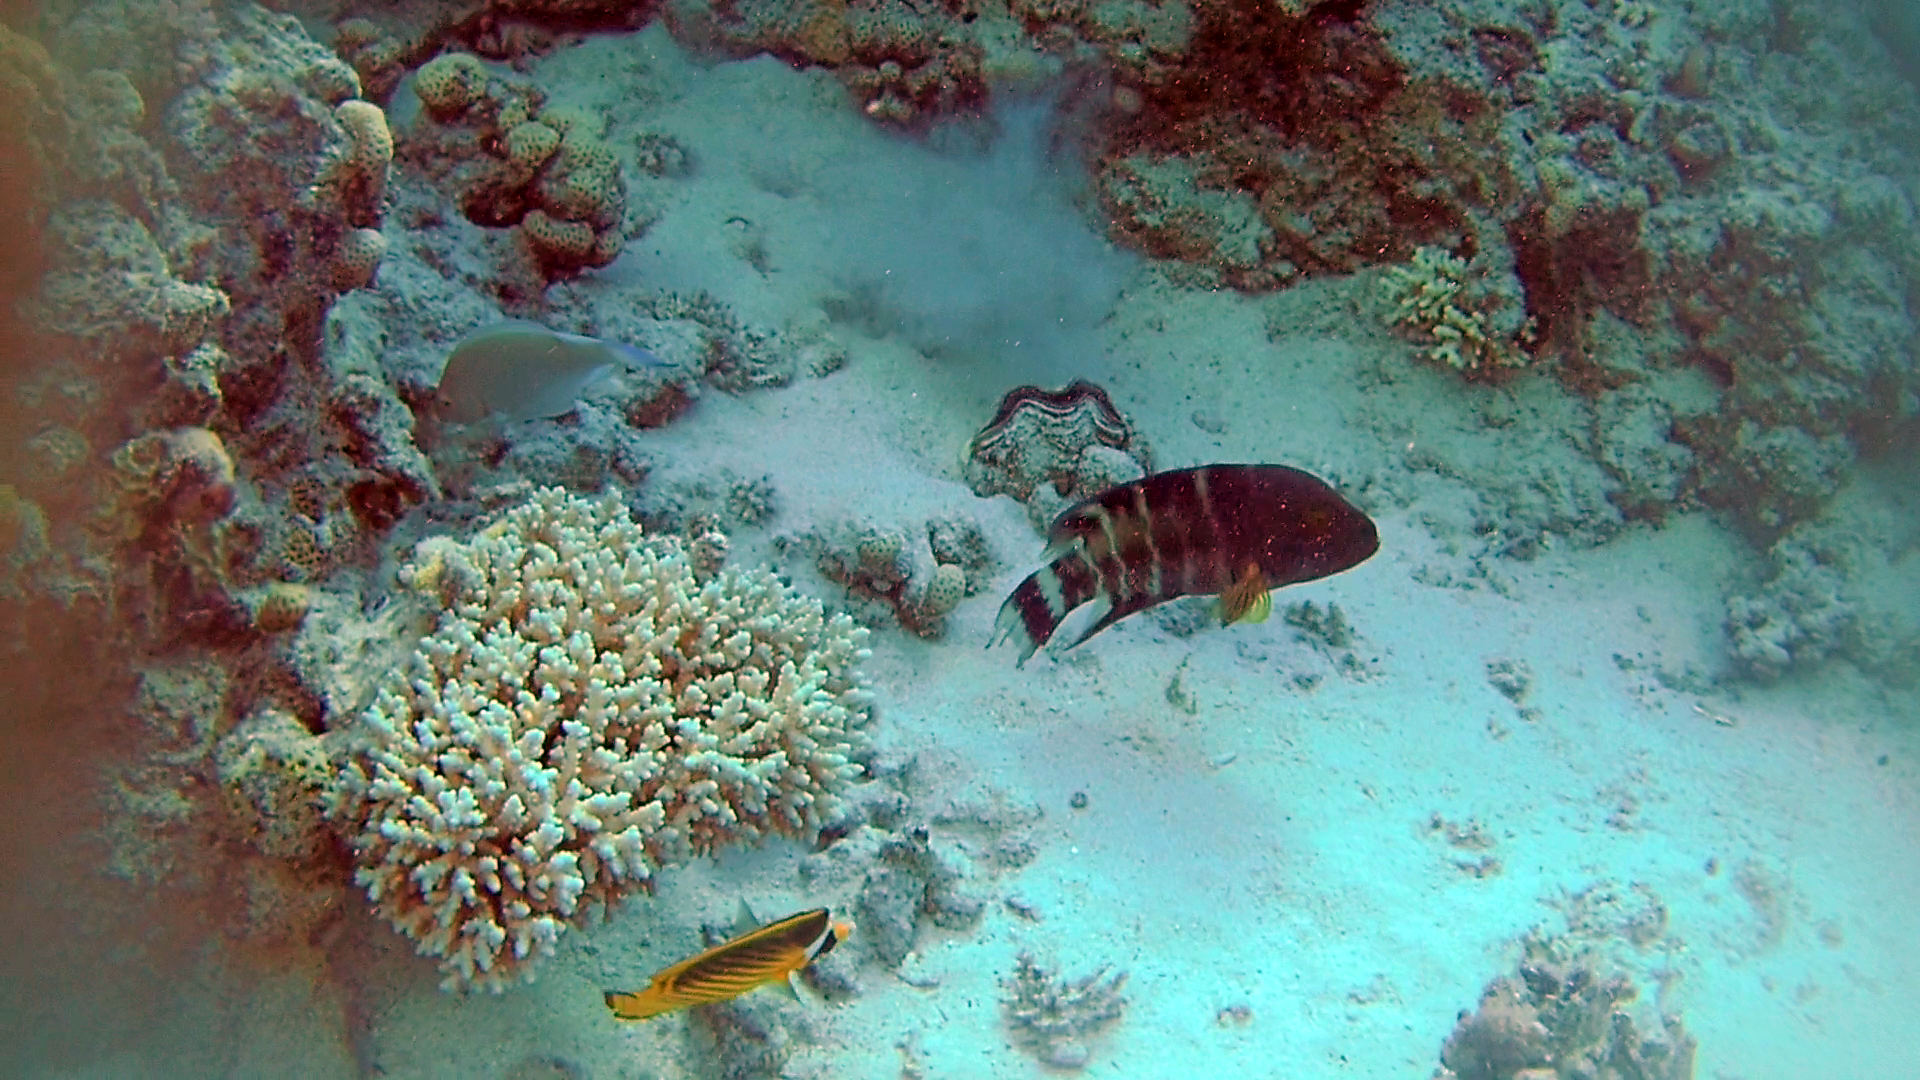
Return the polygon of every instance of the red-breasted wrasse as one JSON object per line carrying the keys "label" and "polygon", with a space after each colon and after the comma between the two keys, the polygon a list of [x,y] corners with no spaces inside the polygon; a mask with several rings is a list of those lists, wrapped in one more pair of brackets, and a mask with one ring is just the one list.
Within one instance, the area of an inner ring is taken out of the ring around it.
{"label": "red-breasted wrasse", "polygon": [[627,1020],[647,1019],[677,1009],[728,1001],[762,985],[787,981],[851,934],[853,923],[833,920],[828,909],[822,908],[794,914],[741,935],[654,974],[648,987],[638,992],[604,992],[604,1001],[617,1018]]}
{"label": "red-breasted wrasse", "polygon": [[1017,638],[1021,664],[1050,640],[1068,614],[1088,601],[1100,601],[1097,619],[1067,647],[1076,646],[1122,618],[1180,596],[1219,594],[1222,623],[1263,620],[1270,610],[1269,589],[1325,577],[1357,566],[1378,550],[1376,525],[1323,481],[1305,472],[1281,465],[1218,464],[1153,474],[1109,489],[1063,511],[1050,528],[1044,566],[1021,582],[1003,603],[989,645]]}

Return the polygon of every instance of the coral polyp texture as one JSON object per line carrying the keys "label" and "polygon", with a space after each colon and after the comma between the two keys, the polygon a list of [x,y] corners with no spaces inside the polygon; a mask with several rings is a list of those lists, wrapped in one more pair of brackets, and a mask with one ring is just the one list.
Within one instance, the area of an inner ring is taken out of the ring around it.
{"label": "coral polyp texture", "polygon": [[436,116],[445,119],[458,115],[484,96],[487,80],[486,70],[478,59],[468,54],[450,53],[433,59],[421,67],[414,77],[415,90],[423,105]]}
{"label": "coral polyp texture", "polygon": [[414,77],[415,88],[434,123],[421,125],[414,133],[413,161],[460,203],[468,219],[487,228],[519,226],[525,257],[542,282],[610,264],[621,252],[627,237],[627,189],[618,157],[604,139],[605,120],[596,113],[565,105],[548,105],[545,92],[518,79],[489,80],[486,67],[469,54],[446,54],[424,65]]}
{"label": "coral polyp texture", "polygon": [[442,964],[448,989],[481,986],[498,991],[521,977],[594,902],[607,904],[644,887],[669,863],[772,835],[814,837],[844,789],[861,776],[871,706],[859,671],[868,632],[782,585],[769,572],[726,570],[699,580],[680,539],[643,534],[617,499],[587,500],[544,488],[466,542],[437,537],[421,543],[401,572],[403,582],[435,611],[434,626],[364,715],[331,802],[357,856],[357,877],[379,913]]}

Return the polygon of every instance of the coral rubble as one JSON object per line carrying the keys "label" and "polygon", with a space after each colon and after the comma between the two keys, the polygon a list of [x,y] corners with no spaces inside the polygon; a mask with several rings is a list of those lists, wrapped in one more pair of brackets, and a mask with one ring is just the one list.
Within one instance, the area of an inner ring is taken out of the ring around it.
{"label": "coral rubble", "polygon": [[1579,963],[1557,962],[1541,950],[1521,964],[1518,977],[1501,977],[1488,985],[1475,1012],[1464,1014],[1445,1042],[1435,1080],[1577,1080],[1588,1077],[1613,1077],[1619,1080],[1684,1080],[1693,1076],[1694,1041],[1675,1017],[1662,1017],[1659,1036],[1642,1035],[1624,1006],[1636,996],[1632,984],[1623,978],[1604,976]]}

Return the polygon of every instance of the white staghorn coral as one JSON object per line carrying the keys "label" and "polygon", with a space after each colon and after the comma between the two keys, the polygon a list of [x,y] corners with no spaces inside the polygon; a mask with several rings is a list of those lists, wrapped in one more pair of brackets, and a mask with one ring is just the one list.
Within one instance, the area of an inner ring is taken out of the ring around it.
{"label": "white staghorn coral", "polygon": [[465,543],[439,537],[419,544],[401,579],[440,609],[435,627],[368,710],[331,802],[359,857],[357,876],[379,912],[443,965],[449,990],[477,984],[498,991],[527,970],[594,901],[607,903],[648,885],[655,870],[678,859],[770,833],[816,834],[838,791],[858,777],[871,706],[856,668],[867,632],[787,588],[766,571],[723,571],[700,582],[677,538],[644,536],[617,499],[589,501],[546,488]]}

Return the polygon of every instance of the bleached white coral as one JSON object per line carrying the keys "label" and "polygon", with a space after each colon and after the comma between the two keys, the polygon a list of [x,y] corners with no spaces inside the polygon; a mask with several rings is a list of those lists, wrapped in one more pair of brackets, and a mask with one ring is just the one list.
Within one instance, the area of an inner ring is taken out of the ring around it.
{"label": "bleached white coral", "polygon": [[1395,305],[1393,321],[1430,345],[1425,351],[1426,358],[1457,370],[1470,371],[1525,364],[1525,355],[1495,329],[1487,312],[1479,309],[1468,295],[1468,264],[1444,249],[1436,247],[1419,247],[1408,265],[1389,268],[1383,280],[1383,298]]}
{"label": "bleached white coral", "polygon": [[401,579],[439,609],[435,626],[369,709],[332,803],[357,852],[358,875],[379,913],[443,963],[448,989],[478,984],[496,990],[523,974],[594,901],[609,902],[648,884],[659,866],[770,833],[816,834],[839,791],[860,775],[870,703],[855,665],[866,656],[864,630],[790,590],[765,570],[723,572],[698,581],[678,538],[645,536],[616,498],[589,501],[546,488],[465,543],[438,537],[419,544]]}

